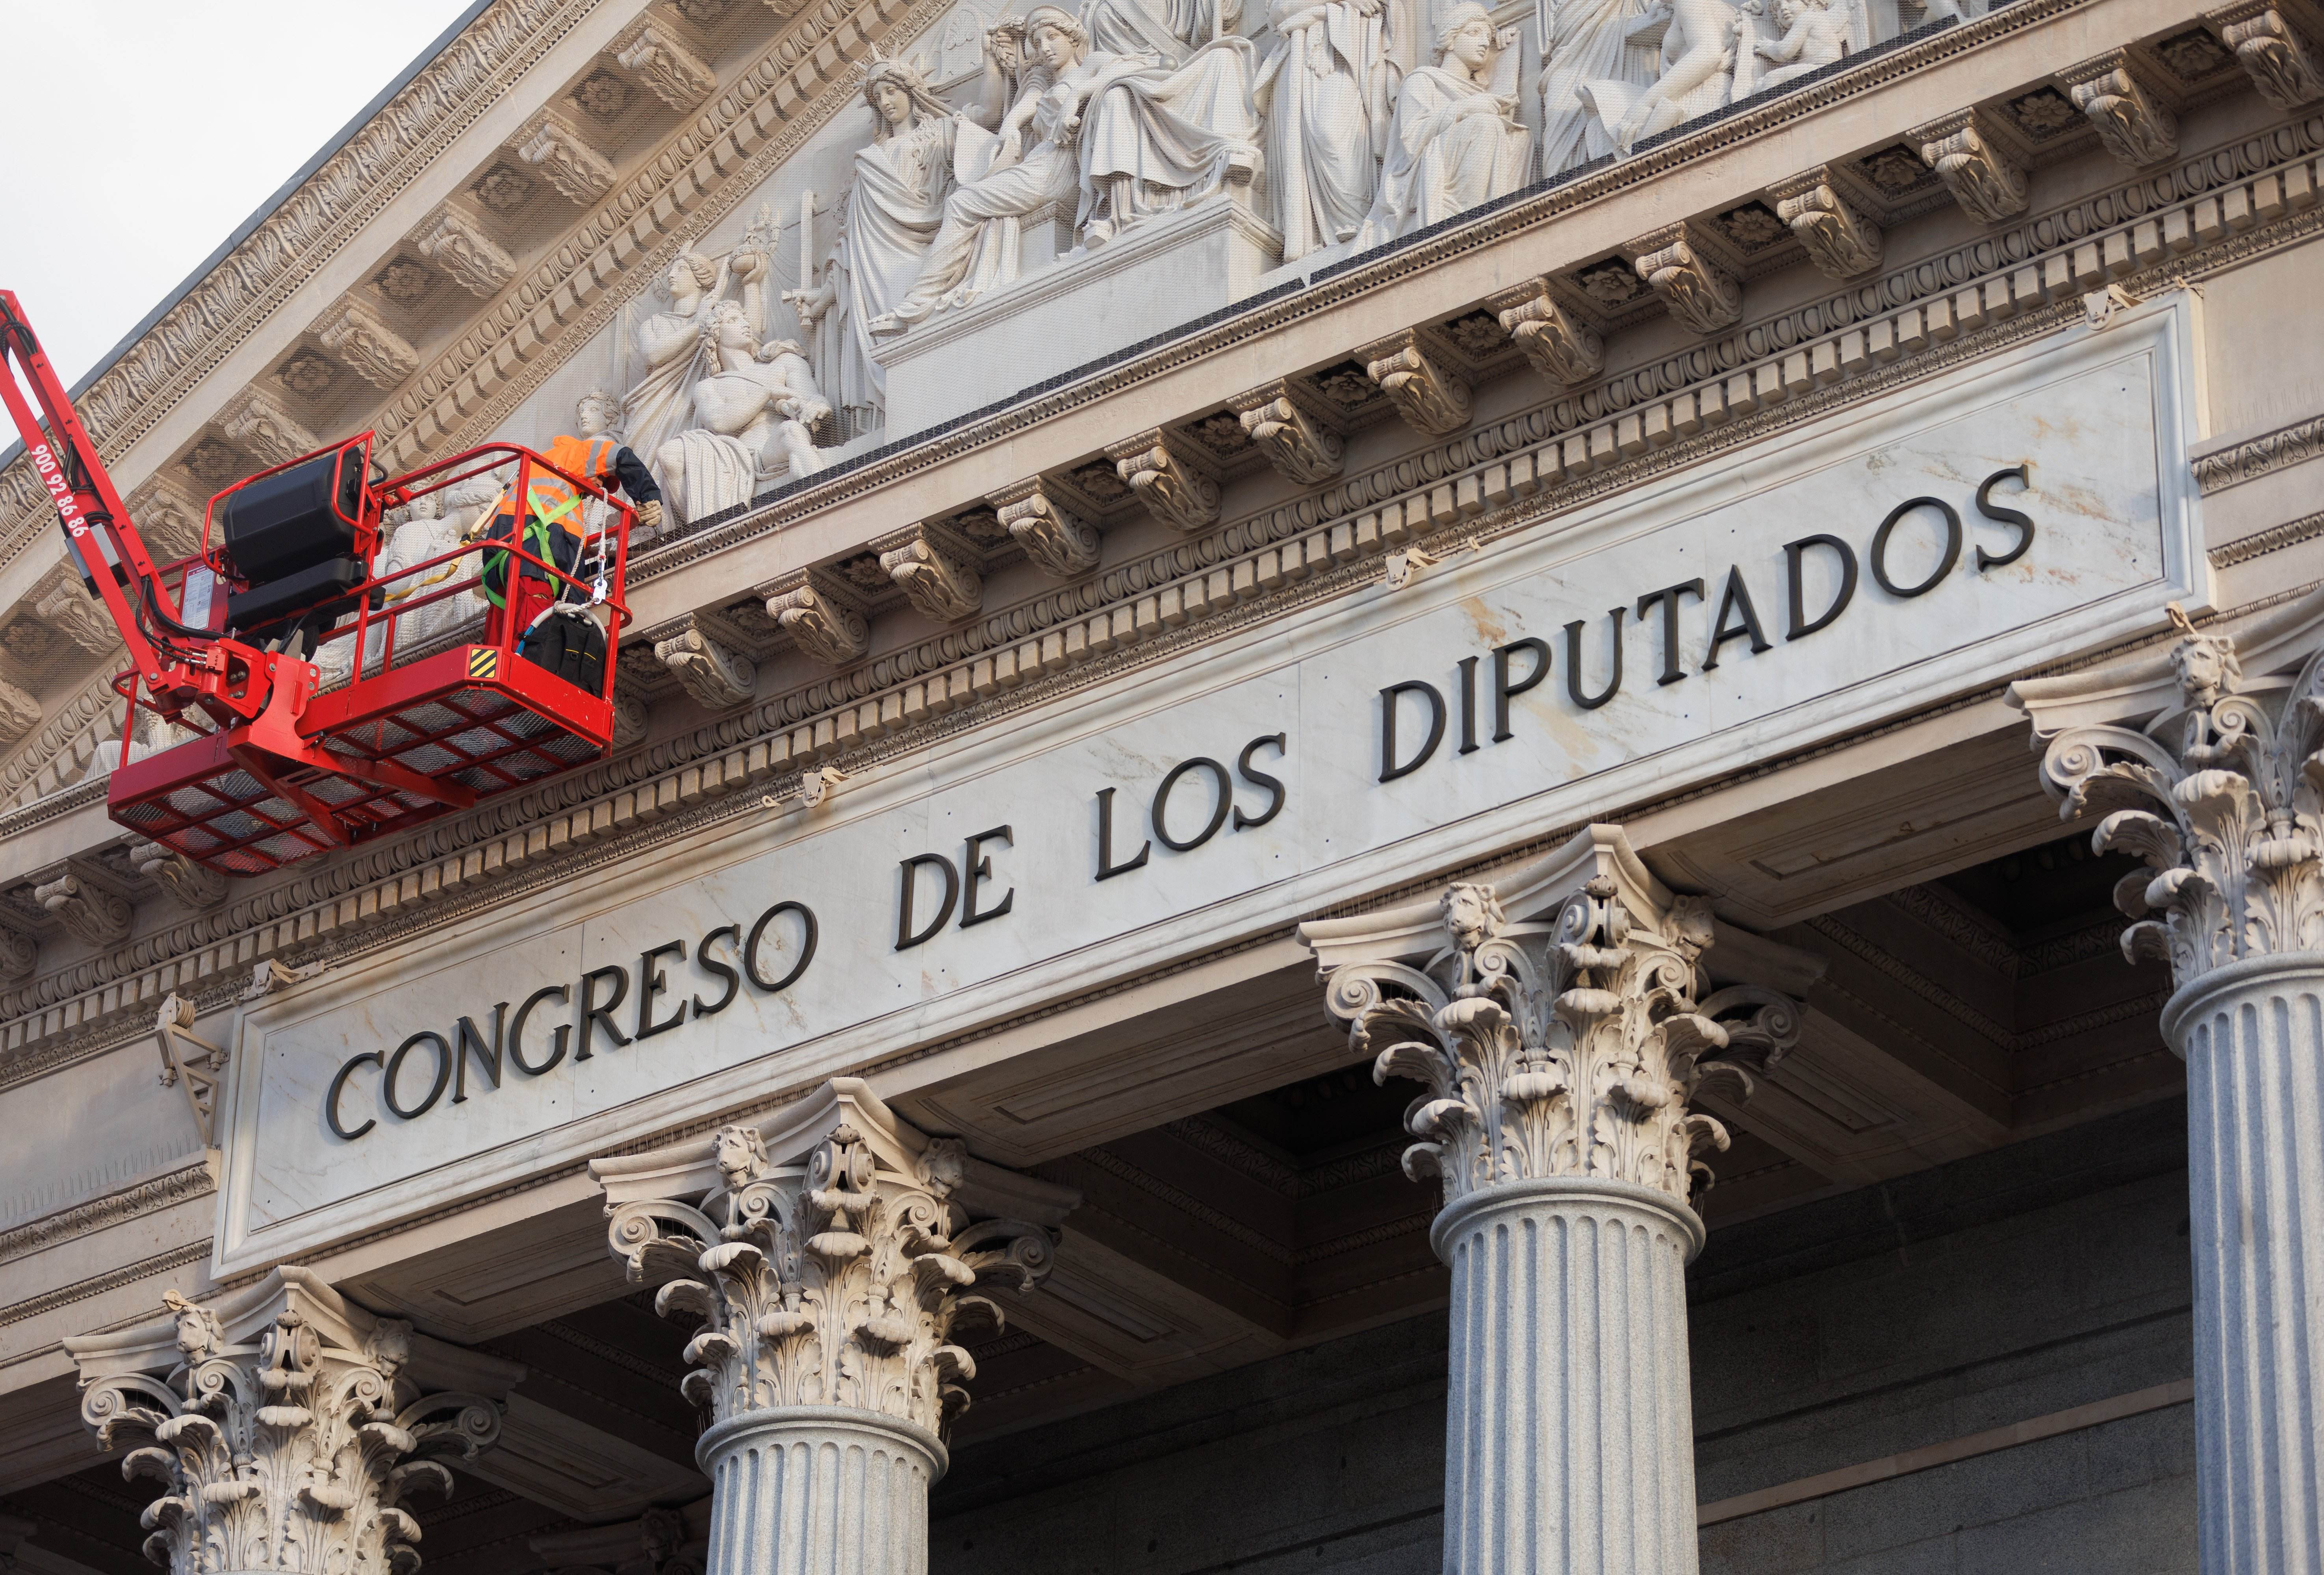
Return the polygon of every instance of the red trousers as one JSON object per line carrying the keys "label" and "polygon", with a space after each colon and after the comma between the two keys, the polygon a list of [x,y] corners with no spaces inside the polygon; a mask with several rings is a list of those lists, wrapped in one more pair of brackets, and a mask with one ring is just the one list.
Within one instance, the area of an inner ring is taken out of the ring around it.
{"label": "red trousers", "polygon": [[511,609],[493,607],[489,610],[485,631],[485,643],[498,646],[512,615],[516,643],[521,643],[525,631],[553,599],[549,583],[540,579],[520,576]]}

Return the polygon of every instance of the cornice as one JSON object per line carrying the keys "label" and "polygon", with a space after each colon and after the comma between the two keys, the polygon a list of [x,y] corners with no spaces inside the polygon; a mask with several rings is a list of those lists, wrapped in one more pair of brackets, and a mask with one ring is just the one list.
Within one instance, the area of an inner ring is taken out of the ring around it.
{"label": "cornice", "polygon": [[9,1229],[0,1231],[0,1264],[180,1202],[216,1193],[216,1179],[207,1160],[198,1160],[188,1165]]}
{"label": "cornice", "polygon": [[[1657,450],[1628,433],[1646,390],[1709,386],[1724,367],[1707,346],[1406,456],[1402,491],[1373,512],[1323,522],[1323,500],[1348,509],[1397,467],[1388,465],[1112,571],[666,741],[432,824],[401,841],[343,856],[240,900],[1,994],[0,1085],[45,1072],[134,1036],[141,1026],[115,1020],[124,1007],[171,989],[222,1004],[230,973],[267,954],[353,957],[457,913],[511,900],[595,866],[749,812],[811,761],[871,766],[1244,627],[1372,584],[1380,554],[1408,539],[1449,551],[1523,528],[1672,469],[1700,463],[1824,412],[2080,319],[2074,291],[1958,336],[1853,369],[1840,363],[1849,335],[1835,304],[1936,298],[2050,270],[2047,262],[2139,223],[2166,191],[2176,200],[2308,155],[2324,137],[2324,118],[2311,118],[2188,160],[2181,166],[1918,263],[1729,337],[1769,353],[1744,368],[1785,391],[1782,401]],[[2297,212],[2127,277],[2129,288],[2157,290],[2318,232],[2324,216]],[[1788,365],[1808,366],[1821,344],[1841,375],[1793,396]],[[1540,455],[1577,442],[1602,468],[1539,470]],[[1513,496],[1511,457],[1534,455],[1536,493]],[[1582,427],[1594,394],[1613,416]]]}

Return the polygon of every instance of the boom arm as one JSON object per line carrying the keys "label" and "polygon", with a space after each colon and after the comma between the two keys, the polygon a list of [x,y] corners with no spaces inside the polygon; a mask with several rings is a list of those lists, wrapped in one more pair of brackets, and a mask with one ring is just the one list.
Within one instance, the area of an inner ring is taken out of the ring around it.
{"label": "boom arm", "polygon": [[[227,678],[233,658],[258,655],[235,642],[183,626],[175,598],[163,581],[63,386],[10,290],[0,292],[0,396],[53,503],[77,569],[112,618],[145,686],[166,714],[198,699],[220,720],[255,714],[253,697],[228,694]],[[25,398],[19,376],[32,385],[32,402]]]}

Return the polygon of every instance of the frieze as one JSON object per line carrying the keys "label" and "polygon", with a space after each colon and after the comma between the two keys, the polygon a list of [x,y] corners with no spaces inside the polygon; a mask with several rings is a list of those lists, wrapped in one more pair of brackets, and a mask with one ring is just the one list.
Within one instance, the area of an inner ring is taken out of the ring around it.
{"label": "frieze", "polygon": [[2277,470],[2324,456],[2324,415],[2315,415],[2279,428],[2261,436],[2200,456],[2192,464],[2199,485],[2207,496],[2270,474]]}
{"label": "frieze", "polygon": [[[791,727],[790,736],[760,747],[759,760],[778,762],[757,768],[761,772],[779,769],[780,762],[844,755],[849,760],[882,759],[896,750],[916,747],[931,736],[924,722],[890,732],[875,751],[863,751],[869,730],[845,725],[848,699],[829,694],[829,685],[821,685],[767,706],[757,715],[736,719],[695,734],[695,741],[675,741],[647,754],[565,779],[549,796],[554,802],[543,810],[540,796],[528,796],[520,814],[518,806],[503,806],[494,813],[493,828],[457,835],[448,827],[432,830],[421,840],[440,849],[435,854],[413,849],[385,850],[350,860],[323,878],[334,892],[355,891],[379,878],[375,871],[381,861],[421,863],[442,855],[442,849],[478,840],[495,841],[520,823],[549,817],[561,825],[569,818],[557,813],[561,805],[608,794],[623,801],[635,797],[617,785],[652,772],[666,770],[701,750],[714,755],[729,751],[729,768],[709,772],[713,780],[745,776],[752,769],[745,759],[749,752],[733,748],[760,728],[807,722],[807,710],[812,705],[839,705],[843,715],[816,719],[811,726]],[[1157,560],[1156,567],[1206,581],[1216,577],[1215,571],[1204,572],[1210,563],[1218,563],[1235,573],[1227,548],[1239,541],[1247,545],[1256,536],[1264,542],[1279,539],[1278,534],[1305,530],[1306,536],[1324,544],[1321,552],[1304,540],[1296,573],[1286,576],[1282,550],[1264,546],[1257,553],[1242,552],[1257,575],[1257,560],[1273,557],[1274,571],[1260,581],[1267,596],[1234,609],[1238,618],[1271,615],[1313,596],[1333,594],[1368,576],[1335,576],[1327,572],[1351,559],[1373,555],[1412,533],[1400,507],[1392,524],[1385,512],[1373,523],[1374,539],[1359,539],[1354,526],[1340,525],[1346,546],[1335,548],[1328,543],[1329,532],[1314,525],[1316,512],[1313,501],[1305,501],[1256,520],[1241,522],[1199,543],[1178,548],[1165,556],[1177,566],[1174,569]],[[1751,439],[1762,429],[1796,419],[1836,398],[1856,398],[1868,386],[1858,382],[1821,391],[1810,404],[1794,404],[1766,418],[1733,424],[1717,432],[1627,458],[1612,467],[1583,478],[1570,478],[1552,493],[1555,508],[1561,508],[1665,469]],[[110,979],[152,965],[156,962],[214,942],[186,935],[180,930],[135,943],[114,958],[91,959],[67,971],[70,982],[56,976],[0,998],[12,1013],[54,1005],[70,1008],[73,997]],[[2297,128],[2281,128],[2267,138],[2253,139],[2189,161],[2179,170],[2127,189],[2133,198],[2158,183],[2176,192],[2183,184],[2201,189],[2218,180],[2245,179],[2267,153],[2297,155],[2324,132],[2324,122],[2309,122]],[[2039,309],[2003,333],[1994,326],[1943,346],[1934,358],[1925,354],[1925,338],[1919,347],[1906,341],[1898,345],[1902,358],[1877,368],[1879,381],[1871,386],[1885,386],[1901,379],[1926,374],[1931,369],[2046,329],[2065,317],[2064,309]],[[93,1000],[87,1009],[43,1012],[38,1021],[14,1024],[7,1037],[14,1042],[0,1054],[8,1057],[11,1081],[35,1067],[43,1070],[86,1054],[98,1053],[114,1036],[102,1031],[91,1035],[74,1034],[77,1047],[44,1045],[40,1053],[20,1058],[16,1052],[76,1026],[88,1016],[106,1009]],[[2133,281],[2147,288],[2159,287],[2172,278],[2190,277],[2203,268],[2218,267],[2229,258],[2248,255],[2312,232],[2316,226],[2313,214],[2302,214],[2247,232],[2223,246],[2216,244],[2182,261],[2167,273],[2160,267]],[[1056,677],[1055,668],[1093,660],[1101,653],[1148,640],[1163,632],[1157,626],[1139,630],[1134,616],[1118,636],[1119,610],[1087,622],[1104,625],[1103,639],[1091,640],[1086,632],[1075,653],[1079,662],[1066,662],[1060,640],[1058,659],[1054,667],[1038,658],[1031,664],[1034,677]],[[393,882],[383,906],[391,907],[434,894],[438,889],[461,885],[466,869],[500,870],[504,858],[496,850],[492,855],[472,851],[448,860],[449,877],[398,877]],[[2096,198],[2060,216],[2024,225],[2019,233],[2027,243],[2047,238],[2072,246],[2092,233],[2090,219],[2124,192]],[[291,926],[275,926],[244,913],[244,904],[200,920],[204,931],[214,936],[245,935],[254,928],[281,933],[281,945],[308,941],[318,933],[318,921],[311,917]],[[1989,240],[1891,277],[1886,282],[1910,291],[1916,276],[1926,278],[1933,266],[1941,272],[1930,283],[1940,288],[1950,281],[1943,274],[1976,266],[1979,251],[1992,259],[1996,272],[2015,259],[1996,255],[1997,241]],[[1494,432],[1504,432],[1519,443],[1533,436],[1529,422],[1504,422],[1484,433],[1473,433],[1456,444],[1443,446],[1447,458],[1457,463],[1461,456],[1489,452]],[[278,916],[313,905],[317,897],[303,881],[264,895],[263,906]],[[844,677],[851,690],[875,677],[889,685],[911,684],[909,670],[898,679],[899,659],[890,658]],[[1554,511],[1532,507],[1512,510],[1498,499],[1483,518],[1471,527],[1516,528],[1517,521]],[[580,818],[582,834],[595,838],[613,827],[616,811],[602,801]],[[1206,594],[1190,604],[1182,594],[1176,606],[1180,617],[1204,622],[1222,609]],[[969,674],[953,674],[968,697],[989,699],[996,693],[995,679],[988,675],[980,685],[973,671],[980,664],[971,662]],[[1003,618],[987,621],[998,639],[1019,639],[1036,631],[1019,622],[1024,609]],[[1066,618],[1089,608],[1093,587],[1084,585],[1056,594],[1069,603],[1059,613]],[[1552,417],[1586,412],[1589,399],[1601,391],[1591,391],[1590,395],[1553,402]],[[1628,374],[1651,385],[1657,373],[1688,370],[1685,358]],[[1109,594],[1134,603],[1155,603],[1158,593],[1127,585]],[[347,903],[331,902],[327,905],[333,916],[319,927],[336,927],[339,909],[363,907],[359,896]],[[1129,659],[1119,655],[1083,677],[1062,680],[1068,683],[1088,681]],[[1046,684],[1039,690],[1023,689],[1010,700],[1012,706],[1050,691]],[[941,726],[964,726],[992,714],[989,709],[974,718],[952,717]],[[1418,529],[1434,533],[1446,521],[1424,515]],[[1282,588],[1281,581],[1318,576],[1303,587]],[[674,796],[678,784],[667,779],[657,793]],[[701,779],[702,768],[680,768],[678,773]],[[1011,660],[1010,677],[1024,677],[1018,662]],[[1164,640],[1162,649],[1174,649],[1178,640]],[[1190,566],[1189,556],[1201,560],[1202,566]],[[517,860],[533,856],[531,852],[519,852]],[[544,834],[536,831],[528,835],[537,841]],[[1160,589],[1183,591],[1183,587],[1165,585]],[[941,656],[940,649],[930,649],[927,655]],[[991,675],[991,660],[982,664]],[[350,921],[364,916],[351,911]],[[1443,491],[1437,486],[1421,491]],[[1734,339],[1749,340],[1748,334]]]}
{"label": "frieze", "polygon": [[207,1161],[198,1162],[0,1231],[0,1263],[5,1263],[132,1219],[139,1218],[189,1200],[215,1193],[216,1179]]}

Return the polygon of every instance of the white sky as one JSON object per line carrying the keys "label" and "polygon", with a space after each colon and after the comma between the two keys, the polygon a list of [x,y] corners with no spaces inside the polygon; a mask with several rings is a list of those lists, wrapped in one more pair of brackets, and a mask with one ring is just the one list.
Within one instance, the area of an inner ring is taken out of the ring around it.
{"label": "white sky", "polygon": [[471,0],[0,0],[0,58],[9,64],[0,92],[0,287],[13,291],[70,387],[466,8]]}

